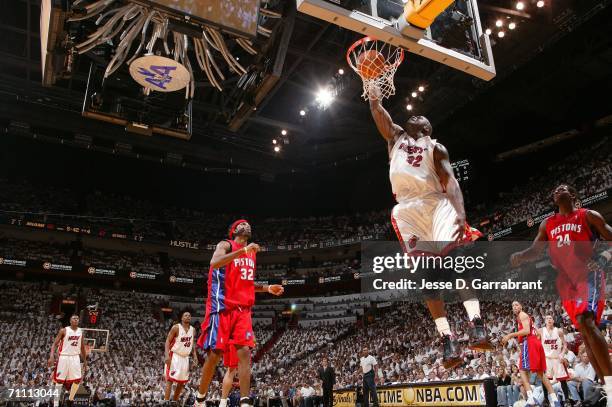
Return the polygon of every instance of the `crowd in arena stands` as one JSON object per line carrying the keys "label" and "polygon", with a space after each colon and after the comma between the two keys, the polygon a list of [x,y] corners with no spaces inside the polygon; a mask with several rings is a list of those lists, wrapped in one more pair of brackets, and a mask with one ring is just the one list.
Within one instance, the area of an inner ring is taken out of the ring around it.
{"label": "crowd in arena stands", "polygon": [[[282,396],[297,406],[304,399],[316,400],[322,393],[317,371],[324,355],[336,371],[336,388],[359,386],[361,382],[359,355],[365,345],[378,360],[377,373],[381,384],[412,383],[492,378],[497,382],[498,406],[510,406],[525,395],[518,377],[518,343],[513,339],[504,348],[499,341],[503,335],[517,329],[509,302],[488,302],[481,305],[495,349],[487,353],[467,352],[464,365],[449,371],[441,365],[441,343],[425,307],[419,303],[398,303],[373,321],[311,328],[289,328],[278,333],[277,339],[253,366],[253,396],[262,407]],[[99,304],[103,312],[97,328],[110,330],[108,352],[93,352],[89,357],[89,368],[84,380],[97,402],[112,400],[115,405],[156,405],[162,397],[164,382],[162,373],[164,340],[173,322],[161,315],[160,306],[165,301],[158,295],[130,292],[126,302],[126,292],[72,287],[73,294]],[[0,327],[4,333],[0,338],[0,389],[15,384],[41,386],[49,384],[51,371],[47,366],[50,347],[54,337],[62,325],[59,317],[51,314],[52,293],[57,291],[47,283],[0,282]],[[570,394],[573,401],[580,401],[594,383],[594,372],[580,344],[581,340],[556,302],[524,302],[525,308],[535,320],[536,326],[542,327],[545,315],[551,314],[564,330],[570,351],[566,357],[570,367]],[[467,341],[468,322],[461,305],[448,305],[449,320],[462,342]],[[255,334],[259,348],[272,338],[273,328],[265,324],[256,326]],[[219,399],[223,369],[219,367],[213,380],[209,400]],[[199,380],[199,369],[193,369],[185,397],[196,387]],[[603,317],[612,317],[609,303]],[[608,328],[605,338],[610,342],[612,330]]]}
{"label": "crowd in arena stands", "polygon": [[492,221],[484,228],[484,232],[495,231],[525,221],[531,217],[541,214],[552,208],[552,190],[561,182],[569,183],[577,189],[578,197],[584,198],[606,189],[612,188],[612,145],[610,137],[605,137],[599,142],[583,149],[555,163],[542,172],[535,174],[529,179],[519,184],[511,191],[500,195],[500,199],[472,212],[470,217],[476,226],[482,218]]}
{"label": "crowd in arena stands", "polygon": [[8,238],[3,238],[0,234],[0,257],[12,259],[27,259],[36,261],[57,263],[70,265],[70,248],[66,245],[54,242],[27,241]]}
{"label": "crowd in arena stands", "polygon": [[[148,240],[165,241],[175,239],[213,244],[226,234],[227,226],[242,214],[214,214],[193,209],[171,207],[116,194],[94,191],[83,196],[75,192],[49,186],[35,186],[26,181],[10,181],[0,178],[0,212],[4,217],[82,225],[98,226],[106,230],[131,236],[138,235]],[[482,228],[484,232],[494,231],[523,221],[551,209],[550,190],[562,180],[576,186],[580,197],[585,197],[612,187],[612,147],[608,137],[604,137],[601,141],[585,148],[549,167],[546,171],[535,174],[526,182],[521,182],[511,191],[500,194],[498,201],[467,208],[469,221],[475,225],[483,224]],[[293,245],[297,244],[304,245],[351,238],[394,238],[389,219],[389,207],[383,210],[339,216],[317,216],[298,218],[260,218],[248,216],[254,225],[254,239],[263,246]]]}
{"label": "crowd in arena stands", "polygon": [[[166,273],[177,277],[198,278],[206,278],[209,266],[207,263],[175,258],[168,258],[168,264],[163,266],[159,255],[148,255],[143,252],[132,252],[94,249],[77,244],[73,245],[67,243],[63,244],[52,242],[30,241],[5,238],[0,234],[0,258],[33,260],[37,261],[68,265],[80,264],[84,266],[117,270],[122,270],[159,275]],[[342,261],[314,261],[310,262],[302,261],[293,265],[279,264],[258,264],[257,277],[274,278],[299,278],[336,276],[357,271],[361,267],[358,259],[346,259]]]}

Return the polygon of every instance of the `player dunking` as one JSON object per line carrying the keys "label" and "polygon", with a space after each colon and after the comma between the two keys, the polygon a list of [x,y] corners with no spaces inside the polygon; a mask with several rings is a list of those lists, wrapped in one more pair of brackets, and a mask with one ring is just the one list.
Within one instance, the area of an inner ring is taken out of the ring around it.
{"label": "player dunking", "polygon": [[[58,390],[58,394],[61,394],[61,387],[70,385],[69,401],[73,401],[82,378],[81,359],[83,362],[83,371],[87,371],[87,357],[83,340],[83,333],[79,325],[79,317],[73,314],[70,319],[70,325],[60,329],[52,345],[48,362],[49,367],[55,366],[52,378]],[[59,354],[56,363],[55,358],[56,348]],[[54,400],[54,405],[59,406],[59,400]]]}
{"label": "player dunking", "polygon": [[546,375],[549,380],[556,380],[560,382],[566,400],[569,400],[569,390],[567,383],[569,376],[564,359],[567,352],[567,345],[564,336],[563,330],[554,326],[554,321],[551,315],[545,316],[545,327],[538,329],[546,359]]}
{"label": "player dunking", "polygon": [[576,189],[566,184],[560,184],[553,192],[553,200],[559,211],[541,223],[536,237],[533,243],[528,249],[512,254],[510,261],[515,268],[525,262],[534,261],[541,257],[547,246],[552,265],[558,270],[557,286],[563,305],[574,325],[582,335],[589,358],[600,380],[604,377],[607,395],[612,393],[612,367],[605,338],[597,326],[605,306],[605,271],[609,267],[612,256],[607,245],[600,253],[596,252],[594,242],[598,234],[599,240],[612,241],[612,228],[597,211],[576,208]]}
{"label": "player dunking", "polygon": [[191,315],[188,311],[181,314],[181,322],[174,325],[169,332],[165,344],[165,368],[164,372],[166,381],[165,394],[164,400],[170,400],[171,392],[173,383],[177,383],[176,384],[173,400],[178,401],[185,384],[189,379],[189,355],[192,354],[192,362],[195,368],[197,364],[197,358],[196,349],[194,345],[194,337],[195,331],[191,324]]}
{"label": "player dunking", "polygon": [[546,370],[546,359],[543,347],[541,342],[537,335],[537,331],[530,316],[522,310],[522,305],[517,301],[512,302],[512,310],[517,319],[518,331],[505,335],[502,339],[502,345],[505,345],[511,338],[518,337],[520,352],[519,366],[522,383],[527,393],[527,405],[536,405],[529,381],[529,372],[536,373],[541,380],[544,387],[548,392],[550,403],[552,407],[560,407],[560,403],[555,393],[549,380],[544,374]]}
{"label": "player dunking", "polygon": [[[395,123],[378,98],[370,97],[370,109],[378,130],[386,141],[390,160],[390,170],[389,174],[393,192],[398,203],[392,210],[391,221],[404,251],[416,255],[422,254],[438,256],[448,255],[463,242],[477,239],[481,234],[467,225],[462,193],[451,166],[448,152],[444,146],[431,138],[432,126],[424,116],[413,116],[408,120],[403,128]],[[462,352],[446,317],[445,305],[438,292],[426,292],[426,303],[444,343],[443,365],[448,369],[462,363]],[[492,350],[481,314],[479,302],[475,295],[467,290],[461,290],[460,294],[471,324],[470,339],[470,349]]]}
{"label": "player dunking", "polygon": [[[255,285],[256,254],[260,249],[259,245],[247,242],[251,236],[251,226],[245,219],[234,221],[228,232],[229,239],[218,243],[211,259],[208,277],[208,296],[206,306],[206,314],[198,344],[202,348],[207,351],[208,357],[202,369],[202,375],[196,398],[196,407],[204,407],[206,394],[216,367],[222,354],[231,346],[235,348],[238,361],[238,374],[240,383],[241,407],[250,406],[249,392],[250,388],[250,349],[254,346],[255,340],[252,327],[251,308],[255,300],[255,292],[266,292],[280,296],[284,290],[281,285]],[[228,399],[224,399],[219,407],[224,407]]]}

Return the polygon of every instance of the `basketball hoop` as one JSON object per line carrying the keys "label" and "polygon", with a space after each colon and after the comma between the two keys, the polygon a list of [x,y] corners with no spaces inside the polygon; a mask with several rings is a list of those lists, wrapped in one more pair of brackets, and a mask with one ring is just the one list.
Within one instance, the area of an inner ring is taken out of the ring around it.
{"label": "basketball hoop", "polygon": [[397,69],[402,62],[404,57],[404,53],[403,49],[394,46],[385,42],[374,39],[370,37],[365,37],[355,42],[348,50],[346,58],[349,65],[363,80],[363,92],[362,96],[365,100],[374,99],[383,99],[395,94],[395,87],[393,81],[394,76]]}

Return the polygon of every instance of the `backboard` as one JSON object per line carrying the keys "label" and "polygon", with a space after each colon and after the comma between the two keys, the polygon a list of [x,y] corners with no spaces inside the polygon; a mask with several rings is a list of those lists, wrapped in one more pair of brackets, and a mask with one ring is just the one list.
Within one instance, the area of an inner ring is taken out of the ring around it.
{"label": "backboard", "polygon": [[477,0],[456,0],[441,14],[437,17],[431,26],[424,30],[406,23],[403,17],[405,2],[401,0],[296,0],[299,11],[364,35],[372,37],[403,48],[408,51],[449,66],[484,80],[490,80],[495,77],[495,68],[490,41],[487,35],[483,33],[478,10]]}

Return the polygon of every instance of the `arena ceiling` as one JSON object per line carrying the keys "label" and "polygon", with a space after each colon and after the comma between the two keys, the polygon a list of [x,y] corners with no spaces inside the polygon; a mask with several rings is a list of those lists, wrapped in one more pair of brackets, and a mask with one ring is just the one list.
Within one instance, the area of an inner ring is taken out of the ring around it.
{"label": "arena ceiling", "polygon": [[[0,59],[0,120],[24,136],[59,142],[64,138],[78,142],[78,135],[94,138],[102,151],[114,152],[117,142],[131,145],[141,155],[165,160],[179,156],[178,162],[198,162],[201,167],[269,174],[310,171],[384,155],[384,145],[380,142],[365,102],[359,98],[361,82],[346,65],[345,50],[358,36],[354,33],[297,12],[280,80],[237,132],[229,131],[221,119],[219,100],[207,92],[196,93],[194,105],[194,132],[190,142],[159,136],[145,137],[124,132],[122,128],[84,118],[80,115],[87,77],[88,63],[81,59],[75,76],[51,88],[41,87],[39,32],[39,0],[0,0]],[[446,143],[457,158],[477,152],[499,152],[579,126],[609,114],[609,105],[595,102],[612,91],[611,0],[559,0],[528,17],[517,16],[512,0],[480,0],[483,28],[493,27],[495,19],[510,17],[517,22],[517,28],[503,39],[493,38],[497,76],[491,83],[483,81],[411,54],[396,75],[397,95],[386,104],[396,121],[402,122],[411,114],[424,114],[432,120],[437,136]],[[331,80],[342,67],[346,73],[337,80],[342,88],[332,105],[323,111],[313,106],[316,90]],[[412,113],[406,110],[406,97],[421,84],[427,89],[415,104]],[[274,153],[272,141],[283,129],[288,131],[289,144],[279,153]],[[303,118],[298,112],[303,109],[309,111]]]}

